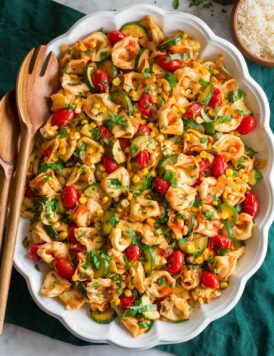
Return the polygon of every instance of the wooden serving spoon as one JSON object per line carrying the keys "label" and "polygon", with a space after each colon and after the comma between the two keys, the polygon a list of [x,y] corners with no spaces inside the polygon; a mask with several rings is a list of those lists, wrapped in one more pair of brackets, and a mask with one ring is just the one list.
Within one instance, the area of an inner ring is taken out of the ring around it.
{"label": "wooden serving spoon", "polygon": [[7,231],[3,249],[3,253],[0,270],[0,334],[2,333],[12,267],[20,214],[21,206],[24,194],[26,174],[28,166],[28,161],[34,141],[35,135],[39,129],[48,119],[50,114],[48,102],[50,97],[58,88],[58,60],[52,51],[44,61],[47,46],[40,46],[38,50],[33,49],[29,52],[24,60],[18,73],[16,91],[18,113],[21,121],[21,136],[20,145],[13,189],[14,193],[11,201],[10,212],[8,219]]}
{"label": "wooden serving spoon", "polygon": [[16,101],[15,92],[16,91],[12,90],[5,95],[2,99],[0,103],[0,133],[1,137],[0,142],[0,165],[2,169],[3,173],[1,177],[1,182],[0,187],[1,191],[0,204],[0,256],[1,254],[1,248],[3,240],[3,235],[5,219],[6,214],[9,191],[11,181],[14,171],[18,149],[18,141],[20,130],[20,125],[16,105]]}

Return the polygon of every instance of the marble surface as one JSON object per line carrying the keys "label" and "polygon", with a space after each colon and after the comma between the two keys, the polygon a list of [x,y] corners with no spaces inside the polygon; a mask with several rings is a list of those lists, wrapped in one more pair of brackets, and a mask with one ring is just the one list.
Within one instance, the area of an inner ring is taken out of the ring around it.
{"label": "marble surface", "polygon": [[[0,338],[0,355],[5,356],[35,356],[39,351],[39,356],[49,355],[52,356],[64,354],[67,356],[73,356],[77,354],[77,356],[91,355],[96,356],[140,356],[145,354],[147,356],[165,356],[170,354],[156,350],[138,351],[130,351],[114,346],[87,346],[79,347],[64,343],[14,325],[5,324],[3,335]],[[229,28],[229,18],[231,10],[231,6],[224,7],[214,3],[212,8],[203,8],[203,6],[188,8],[189,0],[180,0],[180,5],[178,11],[185,11],[193,14],[199,17],[207,23],[216,34],[231,41],[231,36]],[[58,2],[78,10],[84,13],[88,13],[103,10],[115,10],[131,4],[144,3],[154,4],[168,10],[172,10],[172,0],[146,0],[141,1],[135,0],[55,0]],[[205,1],[207,4],[209,1]]]}

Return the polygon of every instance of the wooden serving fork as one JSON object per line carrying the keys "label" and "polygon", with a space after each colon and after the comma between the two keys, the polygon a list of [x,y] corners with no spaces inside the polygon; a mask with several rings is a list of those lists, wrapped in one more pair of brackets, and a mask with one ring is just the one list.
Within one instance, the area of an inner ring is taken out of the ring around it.
{"label": "wooden serving fork", "polygon": [[50,115],[48,101],[50,97],[58,88],[58,60],[52,51],[44,61],[47,46],[40,46],[38,50],[32,49],[25,58],[18,73],[16,90],[17,104],[21,127],[21,137],[15,176],[13,187],[13,195],[11,201],[10,210],[0,269],[0,335],[2,332],[12,268],[15,247],[21,208],[24,194],[26,174],[28,166],[28,161],[34,141],[35,135],[39,129],[46,121]]}

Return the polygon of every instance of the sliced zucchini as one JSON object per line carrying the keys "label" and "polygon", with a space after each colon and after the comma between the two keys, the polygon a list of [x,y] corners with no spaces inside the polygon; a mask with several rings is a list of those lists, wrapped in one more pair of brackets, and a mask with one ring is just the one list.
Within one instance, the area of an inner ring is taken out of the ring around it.
{"label": "sliced zucchini", "polygon": [[126,157],[124,153],[121,148],[119,140],[116,140],[113,145],[112,148],[112,153],[115,161],[119,164],[124,163],[126,161]]}
{"label": "sliced zucchini", "polygon": [[203,106],[201,110],[201,115],[205,122],[212,122],[212,121],[205,112]]}
{"label": "sliced zucchini", "polygon": [[134,157],[137,155],[139,151],[146,149],[151,152],[156,149],[156,144],[154,139],[150,136],[147,136],[143,135],[145,136],[139,136],[133,139],[131,145],[130,151],[132,156]]}
{"label": "sliced zucchini", "polygon": [[[144,317],[150,320],[156,320],[160,318],[160,315],[158,311],[156,310],[152,311],[148,311],[144,312],[141,313],[145,316]],[[144,293],[140,299],[140,305],[151,305],[152,303],[149,297],[145,294]]]}
{"label": "sliced zucchini", "polygon": [[147,37],[147,30],[143,25],[138,22],[131,22],[127,23],[121,27],[120,32],[124,34],[126,36],[132,36],[138,38]]}
{"label": "sliced zucchini", "polygon": [[103,219],[103,223],[102,227],[104,235],[108,235],[117,224],[119,221],[114,211],[110,210],[108,210],[104,212]]}
{"label": "sliced zucchini", "polygon": [[111,309],[107,310],[102,312],[97,310],[93,311],[91,311],[91,318],[96,322],[100,324],[108,324],[112,322],[115,318],[115,311]]}
{"label": "sliced zucchini", "polygon": [[163,42],[158,46],[159,50],[165,50],[172,46],[176,45],[176,44],[182,40],[183,36],[183,34],[181,33],[179,33],[165,41],[166,42]]}
{"label": "sliced zucchini", "polygon": [[144,258],[145,256],[144,268],[146,275],[150,275],[155,266],[155,253],[152,248],[151,246],[146,245],[143,250]]}
{"label": "sliced zucchini", "polygon": [[226,219],[232,227],[233,226],[234,226],[238,217],[238,213],[236,209],[234,207],[227,203],[225,203],[220,206],[222,214],[223,213],[225,213],[229,216]]}
{"label": "sliced zucchini", "polygon": [[202,133],[204,132],[204,129],[203,125],[199,124],[192,120],[186,120],[184,122],[187,130],[188,129],[193,129],[198,131]]}
{"label": "sliced zucchini", "polygon": [[212,85],[208,85],[203,91],[198,98],[198,101],[205,105],[209,105],[208,104],[214,92]]}
{"label": "sliced zucchini", "polygon": [[111,94],[111,100],[115,103],[119,105],[121,105],[122,108],[127,111],[129,115],[132,115],[133,111],[133,107],[132,103],[130,99],[126,93],[122,91],[116,91]]}
{"label": "sliced zucchini", "polygon": [[100,261],[100,266],[98,270],[94,270],[94,277],[97,278],[101,278],[105,277],[109,270],[110,266],[110,258],[106,255],[103,253],[102,253],[98,256]]}
{"label": "sliced zucchini", "polygon": [[190,213],[187,218],[187,220],[186,218],[188,228],[187,232],[187,236],[191,235],[193,231],[195,223],[195,219],[194,215]]}
{"label": "sliced zucchini", "polygon": [[118,70],[116,66],[115,66],[111,60],[112,59],[106,59],[98,64],[98,66],[104,70],[108,75],[109,79],[111,80],[117,76],[118,74]]}
{"label": "sliced zucchini", "polygon": [[253,186],[257,184],[263,177],[262,173],[258,170],[254,169],[252,169],[250,173],[249,183],[248,181],[248,183]]}
{"label": "sliced zucchini", "polygon": [[135,62],[135,70],[141,72],[144,67],[143,67],[145,60],[149,58],[149,50],[144,48],[141,48],[136,57]]}
{"label": "sliced zucchini", "polygon": [[[208,241],[208,237],[204,236],[200,237],[199,237],[191,241],[185,238],[182,239],[178,241],[179,246],[183,252],[184,252],[190,255],[194,255],[196,257],[200,256],[204,250],[207,246]],[[194,245],[194,249],[193,251],[193,247]]]}
{"label": "sliced zucchini", "polygon": [[176,154],[171,154],[166,156],[161,159],[160,160],[157,166],[157,170],[159,174],[160,175],[164,175],[164,174],[166,170],[166,165],[171,164],[169,165],[176,164],[178,160],[178,155]]}
{"label": "sliced zucchini", "polygon": [[145,329],[147,330],[145,331],[146,333],[149,332],[154,324],[154,321],[152,320],[148,320],[146,321],[141,321],[139,324],[139,326]]}
{"label": "sliced zucchini", "polygon": [[223,220],[223,225],[224,225],[222,230],[222,234],[225,236],[230,238],[230,240],[234,240],[234,238],[231,225],[230,224],[226,219],[224,222]]}
{"label": "sliced zucchini", "polygon": [[87,64],[84,70],[83,76],[84,80],[91,92],[95,92],[97,91],[94,85],[93,84],[92,78],[92,74],[95,68],[90,64]]}

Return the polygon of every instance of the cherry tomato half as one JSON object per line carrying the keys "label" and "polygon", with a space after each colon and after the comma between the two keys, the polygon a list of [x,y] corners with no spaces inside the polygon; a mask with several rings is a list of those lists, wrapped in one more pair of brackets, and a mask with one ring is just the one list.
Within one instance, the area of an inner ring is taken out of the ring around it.
{"label": "cherry tomato half", "polygon": [[102,159],[102,163],[104,167],[107,172],[107,173],[111,173],[117,169],[118,168],[118,164],[107,155],[105,154]]}
{"label": "cherry tomato half", "polygon": [[195,186],[200,185],[202,181],[201,177],[207,177],[211,175],[211,163],[206,159],[202,159],[199,163],[199,176],[195,184]]}
{"label": "cherry tomato half", "polygon": [[168,269],[171,274],[175,274],[179,273],[183,266],[184,262],[184,254],[181,250],[177,249],[172,254],[168,259],[168,263],[167,265]]}
{"label": "cherry tomato half", "polygon": [[147,167],[150,159],[150,153],[146,150],[145,150],[138,152],[138,154],[136,156],[137,161],[140,166],[143,167]]}
{"label": "cherry tomato half", "polygon": [[228,166],[227,160],[223,155],[219,154],[214,158],[214,160],[212,164],[212,172],[215,177],[218,177],[222,175],[226,170]]}
{"label": "cherry tomato half", "polygon": [[63,204],[65,208],[69,210],[74,208],[79,198],[79,193],[77,189],[73,186],[65,186],[62,192],[61,193],[61,199]]}
{"label": "cherry tomato half", "polygon": [[75,236],[75,231],[74,231],[77,226],[76,224],[70,224],[68,227],[68,238],[69,242],[73,243],[74,244],[78,243],[78,242]]}
{"label": "cherry tomato half", "polygon": [[222,235],[215,235],[217,236],[210,237],[208,244],[208,248],[218,254],[218,249],[224,249],[228,250],[230,248],[231,244],[231,242],[229,238]]}
{"label": "cherry tomato half", "polygon": [[118,31],[112,31],[108,33],[108,38],[111,44],[113,45],[120,41],[121,40],[125,37],[125,35]]}
{"label": "cherry tomato half", "polygon": [[251,116],[248,115],[243,117],[241,122],[237,129],[237,130],[240,134],[245,135],[249,133],[255,129],[256,123],[255,119]]}
{"label": "cherry tomato half", "polygon": [[119,297],[120,301],[121,309],[123,310],[127,310],[135,301],[135,296],[128,297],[124,296],[121,296]]}
{"label": "cherry tomato half", "polygon": [[105,92],[108,90],[109,86],[109,81],[107,73],[101,68],[96,68],[98,69],[95,69],[92,75],[92,80],[95,87],[99,92]]}
{"label": "cherry tomato half", "polygon": [[50,146],[43,151],[43,155],[45,158],[49,158],[53,150],[53,146]]}
{"label": "cherry tomato half", "polygon": [[137,260],[141,257],[141,253],[140,248],[136,245],[130,245],[125,251],[125,253],[128,259],[132,262]]}
{"label": "cherry tomato half", "polygon": [[28,252],[28,256],[32,259],[36,260],[40,260],[40,256],[37,253],[37,251],[41,245],[37,244],[33,244],[29,247]]}
{"label": "cherry tomato half", "polygon": [[130,144],[130,140],[127,138],[119,138],[119,142],[122,150],[125,150]]}
{"label": "cherry tomato half", "polygon": [[209,271],[203,271],[202,274],[201,280],[203,285],[207,288],[215,289],[219,287],[219,281],[218,276],[213,273]]}
{"label": "cherry tomato half", "polygon": [[86,252],[86,247],[83,245],[79,243],[71,243],[73,244],[69,244],[69,250],[72,251],[77,252],[75,253],[82,252]]}
{"label": "cherry tomato half", "polygon": [[200,116],[202,107],[202,104],[198,103],[194,103],[187,107],[185,114],[185,115],[188,119],[192,119],[197,117]]}
{"label": "cherry tomato half", "polygon": [[243,212],[247,213],[253,217],[253,218],[258,214],[259,206],[259,202],[254,192],[248,192],[243,203]]}
{"label": "cherry tomato half", "polygon": [[151,131],[148,126],[144,124],[140,124],[136,133],[134,136],[134,137],[141,136],[149,136]]}
{"label": "cherry tomato half", "polygon": [[109,138],[111,136],[111,132],[110,131],[107,127],[103,126],[100,126],[100,128],[101,138],[104,139]]}
{"label": "cherry tomato half", "polygon": [[157,62],[159,66],[166,70],[170,72],[173,72],[177,70],[178,69],[182,68],[182,67],[179,60],[173,59],[175,60],[169,60],[169,56],[165,54],[166,55],[163,55],[159,56]]}
{"label": "cherry tomato half", "polygon": [[138,104],[140,112],[144,115],[142,116],[149,117],[151,114],[152,98],[150,94],[145,92],[146,93],[143,93],[140,99]]}
{"label": "cherry tomato half", "polygon": [[157,176],[154,179],[154,184],[156,191],[160,194],[164,196],[167,192],[171,184],[171,183]]}
{"label": "cherry tomato half", "polygon": [[54,126],[58,126],[59,129],[62,126],[68,126],[74,119],[75,115],[74,111],[68,111],[68,109],[66,108],[61,108],[54,113],[51,119],[51,125]]}
{"label": "cherry tomato half", "polygon": [[35,195],[30,187],[31,186],[27,186],[25,190],[25,196],[26,198],[30,198],[30,199],[34,198]]}
{"label": "cherry tomato half", "polygon": [[160,255],[167,259],[167,258],[171,256],[173,252],[173,250],[169,245],[168,247],[164,249],[160,248],[159,251]]}
{"label": "cherry tomato half", "polygon": [[66,258],[56,258],[53,266],[55,270],[60,276],[64,278],[69,279],[72,277],[75,272],[75,267],[71,265],[71,262]]}
{"label": "cherry tomato half", "polygon": [[215,107],[221,103],[222,99],[221,93],[219,88],[215,87],[213,89],[213,94],[208,104],[208,106],[214,109]]}

